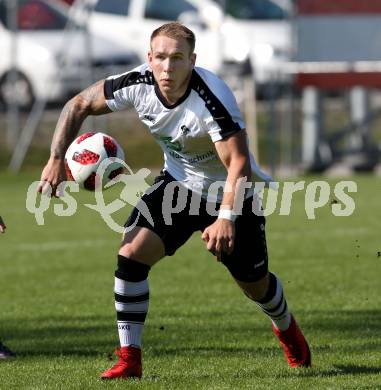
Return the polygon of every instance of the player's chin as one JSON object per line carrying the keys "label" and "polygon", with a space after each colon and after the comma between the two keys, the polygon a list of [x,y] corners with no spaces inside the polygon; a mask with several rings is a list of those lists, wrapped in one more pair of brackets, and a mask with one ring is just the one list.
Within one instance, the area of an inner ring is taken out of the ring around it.
{"label": "player's chin", "polygon": [[173,84],[169,83],[162,83],[160,86],[161,90],[166,92],[170,92],[174,90]]}

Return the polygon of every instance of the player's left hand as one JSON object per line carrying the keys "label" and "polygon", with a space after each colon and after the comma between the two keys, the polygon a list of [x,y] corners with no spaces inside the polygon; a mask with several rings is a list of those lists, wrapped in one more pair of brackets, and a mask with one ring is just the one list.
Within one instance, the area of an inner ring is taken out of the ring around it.
{"label": "player's left hand", "polygon": [[218,261],[221,261],[221,257],[222,253],[231,254],[234,248],[235,226],[234,222],[230,221],[226,219],[217,219],[214,223],[206,228],[202,234],[202,239],[206,244],[208,250],[216,256]]}

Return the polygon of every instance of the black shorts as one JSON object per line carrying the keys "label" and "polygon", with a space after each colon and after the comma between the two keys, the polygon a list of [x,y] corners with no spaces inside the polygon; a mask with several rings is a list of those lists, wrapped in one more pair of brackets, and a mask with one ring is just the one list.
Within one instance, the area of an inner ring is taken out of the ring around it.
{"label": "black shorts", "polygon": [[[165,196],[165,189],[168,182],[175,186],[174,195],[171,199],[174,209],[178,203],[179,186],[173,177],[165,171],[155,178],[154,185],[159,186],[153,191],[149,191],[153,188],[148,189],[141,199],[148,208],[153,226],[136,206],[132,211],[125,225],[127,227],[136,226],[148,228],[156,233],[163,241],[166,255],[171,256],[186,242],[195,231],[202,231],[216,220],[218,211],[214,215],[210,215],[210,208],[207,208],[207,201],[199,197],[200,205],[197,209],[197,215],[192,215],[191,197],[196,195],[182,185],[181,192],[187,197],[181,202],[185,205],[181,211],[170,213],[171,221],[168,220],[168,212],[165,219],[163,213],[163,200]],[[244,201],[242,212],[237,218],[235,224],[235,238],[233,252],[229,255],[222,253],[221,261],[229,270],[234,278],[243,282],[251,282],[259,280],[268,273],[268,260],[265,233],[265,218],[252,213],[252,197]],[[220,205],[217,203],[215,207],[217,211]]]}

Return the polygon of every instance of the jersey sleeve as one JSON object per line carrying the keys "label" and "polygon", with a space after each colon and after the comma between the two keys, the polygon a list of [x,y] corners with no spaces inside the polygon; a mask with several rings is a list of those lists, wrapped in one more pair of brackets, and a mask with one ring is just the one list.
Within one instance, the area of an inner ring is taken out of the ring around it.
{"label": "jersey sleeve", "polygon": [[207,130],[213,142],[219,141],[243,129],[245,126],[242,116],[234,95],[229,87],[219,78],[215,77],[210,81],[200,80],[200,86],[198,90],[198,94],[205,102],[205,106],[207,110],[204,122],[206,125]]}
{"label": "jersey sleeve", "polygon": [[151,84],[152,82],[151,78],[148,72],[142,73],[139,67],[128,72],[118,75],[111,76],[106,79],[104,85],[104,94],[108,107],[113,111],[118,111],[130,108],[136,107],[136,103],[144,89],[143,86],[147,84]]}

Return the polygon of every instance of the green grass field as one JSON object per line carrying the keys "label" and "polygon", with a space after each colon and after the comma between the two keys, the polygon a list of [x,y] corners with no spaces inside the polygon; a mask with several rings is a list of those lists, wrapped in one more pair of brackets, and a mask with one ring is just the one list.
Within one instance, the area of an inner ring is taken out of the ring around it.
{"label": "green grass field", "polygon": [[[358,182],[358,192],[352,195],[356,203],[356,210],[351,217],[334,217],[328,204],[316,212],[317,220],[308,220],[305,215],[303,194],[299,193],[293,202],[291,216],[272,215],[267,221],[267,234],[271,268],[283,281],[289,304],[310,343],[313,356],[313,368],[306,370],[290,370],[271,330],[270,322],[255,306],[240,293],[227,272],[205,249],[198,233],[171,258],[166,258],[153,269],[150,276],[151,301],[144,334],[144,378],[140,381],[100,382],[99,373],[111,366],[110,355],[117,344],[113,295],[113,275],[120,236],[106,226],[98,214],[82,206],[73,217],[56,217],[50,209],[45,215],[45,226],[39,226],[25,207],[26,190],[31,182],[38,179],[39,172],[17,175],[0,174],[0,213],[8,224],[7,232],[0,237],[0,338],[18,354],[17,360],[0,361],[0,389],[97,389],[103,388],[170,389],[381,389],[381,275],[380,202],[381,184],[378,178],[370,176],[350,178]],[[75,195],[79,205],[94,203],[93,194],[83,192]],[[127,208],[119,213],[118,220],[123,221],[129,212]],[[107,193],[108,199],[116,199],[119,189]]]}

